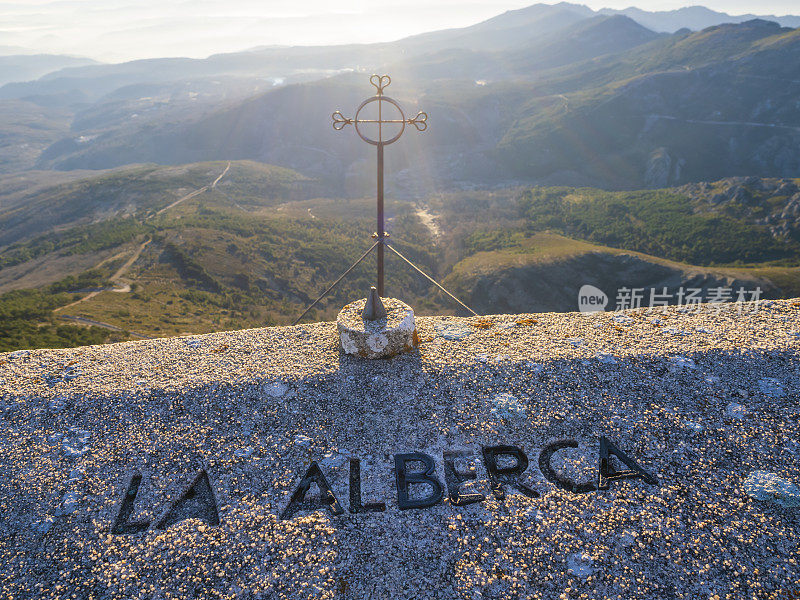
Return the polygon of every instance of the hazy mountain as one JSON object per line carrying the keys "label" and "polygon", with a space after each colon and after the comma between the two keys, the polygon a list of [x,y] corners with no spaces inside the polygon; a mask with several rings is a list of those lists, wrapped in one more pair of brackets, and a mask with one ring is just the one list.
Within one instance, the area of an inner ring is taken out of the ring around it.
{"label": "hazy mountain", "polygon": [[[621,82],[568,95],[563,102],[551,101],[528,107],[498,147],[504,163],[514,167],[517,173],[552,182],[575,181],[609,187],[660,187],[671,184],[737,175],[792,176],[800,170],[800,109],[796,101],[800,88],[800,30],[781,29],[777,24],[753,20],[745,24],[720,26],[681,38],[672,47],[675,61],[659,62],[657,70]],[[695,67],[685,64],[681,48],[692,49],[689,53],[699,65]]]}
{"label": "hazy mountain", "polygon": [[96,61],[86,58],[56,55],[9,55],[0,57],[0,85],[12,82],[19,82],[37,79],[48,73],[68,67],[96,64]]}
{"label": "hazy mountain", "polygon": [[407,51],[412,50],[430,52],[447,48],[458,48],[474,50],[502,50],[529,43],[537,37],[550,34],[588,18],[592,17],[595,13],[587,7],[563,2],[555,5],[537,4],[522,9],[507,11],[497,16],[472,26],[426,33],[401,40],[396,43]]}
{"label": "hazy mountain", "polygon": [[[301,3],[259,2],[255,0],[235,0],[222,4],[216,1],[198,0],[176,2],[91,0],[76,2],[56,1],[12,4],[7,2],[0,3],[0,20],[3,24],[3,44],[34,49],[23,52],[91,56],[104,62],[176,56],[200,58],[219,52],[237,52],[250,46],[329,45],[345,43],[373,43],[446,28],[470,26],[496,14],[498,3],[487,0],[463,2],[408,0],[402,3],[380,4],[346,1],[333,4],[317,0],[307,0]],[[620,11],[604,10],[597,13],[582,5],[562,3],[555,7],[586,17],[598,14],[625,14],[648,28],[661,32],[673,32],[684,27],[697,30],[718,24],[751,20],[756,15],[730,15],[695,6],[672,11],[652,12],[631,8]],[[526,8],[490,20],[504,26],[502,21],[526,20]],[[797,17],[760,16],[787,26],[798,27]],[[484,31],[489,31],[496,24],[488,21]],[[515,35],[509,30],[509,41]]]}
{"label": "hazy mountain", "polygon": [[[352,75],[308,84],[287,86],[191,120],[142,124],[103,133],[86,142],[72,136],[52,146],[42,154],[39,166],[62,169],[85,168],[107,168],[135,162],[153,162],[171,164],[223,158],[238,160],[248,158],[286,166],[326,181],[332,194],[359,195],[369,193],[374,187],[374,149],[360,140],[351,127],[339,133],[332,128],[330,115],[336,108],[352,114],[369,90],[364,75]],[[441,115],[434,126],[422,134],[409,127],[402,140],[387,152],[387,183],[395,194],[400,187],[407,190],[446,189],[456,178],[501,182],[503,174],[496,164],[485,159],[514,121],[511,107],[525,102],[533,89],[530,84],[510,84],[502,91],[470,83],[463,85],[431,85],[429,90],[393,84],[392,95],[402,102],[408,115],[424,109],[433,115]],[[478,120],[468,115],[481,115]]]}
{"label": "hazy mountain", "polygon": [[[192,82],[207,78],[230,77],[247,77],[262,81],[269,77],[275,82],[301,81],[328,75],[345,70],[374,69],[404,60],[413,62],[415,57],[444,51],[489,52],[492,56],[479,58],[488,66],[497,67],[494,54],[505,50],[532,53],[542,47],[544,38],[553,38],[572,25],[594,29],[598,36],[610,36],[591,42],[588,30],[582,38],[579,29],[562,37],[561,45],[550,43],[550,57],[530,63],[552,64],[560,51],[564,53],[557,64],[566,64],[580,57],[582,47],[585,57],[594,57],[604,52],[617,52],[636,39],[633,31],[623,32],[611,26],[604,32],[588,20],[602,14],[625,14],[644,26],[657,31],[673,31],[680,28],[652,24],[679,15],[705,14],[703,26],[748,19],[734,18],[699,7],[661,13],[653,13],[635,10],[595,12],[579,4],[560,3],[555,5],[540,4],[507,12],[472,26],[431,32],[402,39],[396,42],[359,45],[302,47],[266,46],[248,51],[213,55],[206,59],[162,58],[77,68],[66,68],[50,74],[40,82],[8,85],[0,89],[0,98],[41,98],[45,96],[66,97],[92,103],[122,87],[140,84]],[[785,22],[800,25],[800,17],[786,17]],[[593,54],[586,46],[592,43],[600,44]],[[502,73],[502,61],[498,63]]]}
{"label": "hazy mountain", "polygon": [[0,88],[0,98],[21,98],[71,94],[79,94],[83,101],[91,103],[120,88],[144,83],[149,84],[181,81],[195,83],[203,79],[224,77],[246,77],[283,83],[319,78],[347,70],[368,70],[442,50],[457,49],[496,51],[526,44],[594,15],[588,8],[576,5],[560,4],[556,5],[537,5],[503,14],[473,26],[432,32],[403,39],[396,42],[359,45],[296,47],[269,46],[242,52],[213,55],[205,59],[175,58],[161,58],[63,69],[50,74],[36,82],[7,85]]}
{"label": "hazy mountain", "polygon": [[[545,69],[631,48],[659,37],[624,16],[587,18],[567,25],[557,34],[539,35],[512,49],[494,52],[456,49],[423,54],[391,64],[389,69],[399,83],[394,84],[391,94],[414,99],[406,102],[407,113],[421,108],[444,116],[422,137],[409,133],[404,140],[405,153],[387,153],[393,173],[406,173],[409,168],[434,173],[440,184],[467,177],[500,181],[505,170],[486,158],[512,123],[519,106],[527,103],[536,86],[515,79]],[[301,86],[289,86],[210,114],[195,111],[192,118],[177,122],[122,127],[99,132],[87,131],[94,138],[88,143],[73,138],[59,142],[42,155],[41,166],[60,168],[107,168],[133,162],[181,163],[221,158],[252,158],[275,164],[282,164],[336,183],[338,191],[361,192],[370,189],[348,174],[357,172],[368,151],[353,135],[338,134],[330,128],[330,113],[336,108],[356,107],[368,89],[362,75],[352,74]],[[108,102],[85,111],[86,117],[75,120],[87,128],[103,126],[99,119],[116,105]],[[504,71],[511,81],[501,87],[476,85],[474,80],[491,75],[498,79]],[[520,23],[518,19],[501,19],[492,23],[492,31]],[[541,11],[528,11],[531,24],[542,19]],[[442,44],[431,36],[426,43],[436,46]],[[133,108],[123,103],[118,116]],[[481,115],[480,119],[459,118],[458,115]],[[466,79],[468,83],[451,81],[455,77]],[[560,16],[562,8],[551,13]],[[483,35],[472,30],[469,35]]]}
{"label": "hazy mountain", "polygon": [[523,75],[600,57],[606,55],[619,53],[662,37],[625,16],[614,16],[598,16],[583,20],[534,41],[529,41],[521,47],[505,53],[503,57],[504,62],[511,65],[516,74]]}
{"label": "hazy mountain", "polygon": [[623,81],[643,74],[676,70],[683,71],[733,59],[739,55],[751,52],[759,42],[772,36],[788,33],[790,29],[781,29],[776,23],[760,20],[755,20],[744,24],[716,26],[695,33],[685,30],[670,36],[662,36],[649,43],[643,44],[617,55],[599,57],[590,61],[578,62],[553,72],[543,74],[549,89],[554,93],[562,93],[601,86],[614,81]]}
{"label": "hazy mountain", "polygon": [[0,173],[11,173],[31,169],[40,158],[43,151],[69,134],[72,115],[63,109],[49,107],[21,100],[0,100]]}
{"label": "hazy mountain", "polygon": [[583,18],[552,31],[545,31],[512,45],[504,45],[502,50],[481,50],[476,45],[466,48],[452,48],[420,55],[404,61],[391,64],[388,68],[393,72],[400,72],[404,79],[466,79],[493,82],[504,80],[517,80],[533,77],[540,80],[539,73],[562,66],[602,57],[609,54],[616,54],[667,36],[650,31],[627,17],[616,15]]}
{"label": "hazy mountain", "polygon": [[800,15],[787,15],[783,16],[747,14],[741,15],[731,15],[726,13],[714,11],[702,6],[690,6],[674,10],[666,11],[647,11],[634,7],[619,10],[611,9],[602,9],[598,12],[602,14],[622,14],[631,18],[647,28],[660,32],[674,32],[686,28],[696,31],[724,23],[740,23],[756,19],[761,19],[776,22],[785,27],[795,28],[800,27]]}
{"label": "hazy mountain", "polygon": [[27,2],[14,6],[7,2],[0,3],[0,20],[3,24],[3,43],[35,48],[40,52],[90,56],[105,61],[114,61],[175,56],[202,58],[214,53],[239,51],[251,47],[269,45],[327,45],[347,43],[369,43],[396,39],[427,31],[470,25],[496,15],[497,3],[490,0],[465,2],[408,0],[402,3],[373,3],[350,0],[334,3],[318,0],[305,0],[301,2],[267,2],[256,0],[182,0],[166,2],[155,0],[81,0],[77,2],[54,0],[45,2]]}
{"label": "hazy mountain", "polygon": [[[563,34],[544,37],[537,46],[493,53],[467,50],[443,51],[395,64],[391,71],[397,77],[392,92],[406,103],[407,112],[424,109],[431,115],[429,130],[421,135],[411,132],[388,154],[391,184],[407,188],[414,172],[429,172],[428,184],[442,190],[453,185],[492,185],[516,181],[623,188],[655,187],[737,175],[792,176],[797,170],[800,118],[796,103],[800,78],[798,32],[764,21],[714,27],[700,32],[658,37],[625,17],[597,17],[565,27]],[[95,137],[85,142],[72,137],[51,146],[41,157],[39,166],[59,168],[107,168],[134,162],[184,163],[202,160],[250,158],[289,167],[329,181],[337,193],[366,193],[372,184],[361,161],[368,160],[371,152],[349,132],[337,133],[330,128],[330,113],[335,109],[354,109],[368,89],[364,75],[352,74],[314,83],[288,86],[216,111],[213,104],[189,118],[178,113],[169,118],[86,133]],[[505,76],[507,81],[476,82],[488,72]],[[96,118],[104,112],[94,108],[86,116]],[[558,66],[563,59],[576,61]]]}
{"label": "hazy mountain", "polygon": [[348,132],[333,132],[329,116],[334,109],[353,110],[370,90],[365,76],[373,69],[392,73],[395,80],[390,92],[405,103],[407,112],[425,109],[431,116],[429,130],[421,135],[411,132],[387,155],[390,185],[394,193],[416,194],[421,190],[517,183],[576,184],[616,188],[654,187],[736,175],[788,176],[794,171],[797,153],[796,67],[800,54],[795,31],[764,20],[715,26],[696,33],[656,34],[623,15],[598,16],[577,5],[534,6],[504,14],[474,26],[431,33],[386,44],[324,48],[265,48],[203,59],[167,59],[63,69],[34,82],[10,84],[0,88],[0,97],[17,98],[67,116],[71,131],[57,140],[58,129],[47,123],[35,146],[27,146],[18,132],[0,147],[0,155],[21,156],[2,167],[7,172],[31,167],[64,169],[105,168],[144,162],[172,164],[225,159],[253,159],[289,167],[325,180],[332,194],[362,194],[371,190],[370,150]]}

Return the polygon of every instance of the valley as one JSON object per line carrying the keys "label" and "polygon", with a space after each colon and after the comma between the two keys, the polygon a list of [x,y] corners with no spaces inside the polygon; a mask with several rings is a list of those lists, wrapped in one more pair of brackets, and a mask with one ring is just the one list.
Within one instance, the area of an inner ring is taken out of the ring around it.
{"label": "valley", "polygon": [[[291,323],[313,299],[368,247],[375,200],[319,197],[316,183],[295,172],[245,160],[164,167],[125,168],[44,188],[0,214],[5,245],[0,255],[0,306],[16,307],[22,294],[34,295],[42,308],[35,318],[26,317],[52,346],[54,327],[71,327],[107,339],[168,336]],[[579,287],[588,283],[605,291],[613,301],[617,289],[634,286],[649,289],[760,289],[764,298],[800,294],[800,265],[797,260],[800,237],[800,180],[741,178],[654,191],[610,192],[588,188],[517,188],[439,194],[417,201],[389,200],[386,221],[394,244],[480,314],[576,310]],[[391,254],[387,257],[388,292],[412,303],[419,314],[460,314],[458,307]],[[358,267],[306,320],[332,319],[344,303],[363,294],[373,284],[374,266],[370,259]],[[8,335],[1,341],[8,350],[36,340],[35,332],[20,333],[20,311],[0,311]],[[52,234],[33,234],[37,227],[49,228],[56,217],[61,224]]]}
{"label": "valley", "polygon": [[[793,17],[735,18],[710,11],[597,11],[564,2],[512,10],[479,23],[379,43],[297,47],[266,46],[200,58],[151,58],[114,64],[72,57],[6,58],[0,98],[0,349],[77,344],[288,324],[369,246],[374,217],[374,149],[331,128],[330,113],[355,107],[370,90],[366,80],[372,71],[392,73],[391,94],[411,113],[427,111],[430,127],[423,135],[405,137],[386,154],[387,225],[397,248],[480,313],[576,310],[578,289],[587,284],[603,291],[613,304],[619,289],[757,290],[766,299],[800,294],[800,31]],[[388,291],[413,304],[419,314],[459,314],[452,302],[390,254]],[[332,319],[344,302],[363,295],[373,282],[372,258],[358,267],[306,320]]]}

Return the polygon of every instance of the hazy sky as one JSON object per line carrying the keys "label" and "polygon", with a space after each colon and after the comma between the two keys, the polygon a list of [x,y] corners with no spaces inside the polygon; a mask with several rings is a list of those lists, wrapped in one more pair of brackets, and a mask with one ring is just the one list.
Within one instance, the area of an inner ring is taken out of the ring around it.
{"label": "hazy sky", "polygon": [[[705,6],[714,10],[731,14],[773,14],[780,15],[800,13],[800,0],[714,0],[690,2],[678,0],[641,0],[633,2],[629,0],[603,0],[596,2],[580,2],[596,10],[603,7],[615,8],[619,9],[634,6],[646,10],[670,10],[686,6],[697,5]],[[554,2],[546,2],[550,5]]]}
{"label": "hazy sky", "polygon": [[[0,49],[1,53],[24,52],[70,53],[112,62],[137,58],[168,56],[203,57],[213,53],[235,51],[259,45],[298,45],[385,41],[431,30],[470,25],[505,11],[533,4],[535,0],[304,0],[292,2],[284,0],[46,0],[0,0]],[[707,0],[694,3],[732,14],[800,14],[800,0]],[[668,10],[688,5],[685,0],[588,0],[582,3],[594,8],[623,8],[632,5],[648,10]]]}

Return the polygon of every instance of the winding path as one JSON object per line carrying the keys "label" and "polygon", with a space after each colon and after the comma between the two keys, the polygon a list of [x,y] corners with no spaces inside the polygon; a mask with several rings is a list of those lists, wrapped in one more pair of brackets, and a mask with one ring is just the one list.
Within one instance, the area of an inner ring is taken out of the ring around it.
{"label": "winding path", "polygon": [[108,280],[115,284],[113,287],[108,287],[92,291],[85,296],[69,304],[54,309],[54,313],[76,305],[92,298],[104,291],[111,291],[121,293],[125,293],[130,292],[130,285],[126,283],[117,286],[117,281],[126,274],[128,270],[139,257],[144,249],[152,240],[148,238],[138,247],[134,253]]}
{"label": "winding path", "polygon": [[189,199],[193,198],[205,192],[215,188],[219,182],[228,172],[231,165],[231,161],[228,161],[227,165],[223,172],[209,185],[207,185],[184,196],[156,212],[153,216],[157,216]]}
{"label": "winding path", "polygon": [[[54,314],[77,305],[93,298],[102,292],[107,291],[119,293],[126,293],[131,291],[130,283],[120,282],[121,279],[138,259],[145,248],[152,241],[149,237],[141,244],[131,256],[109,279],[113,286],[92,291],[79,299],[66,305],[53,309]],[[229,172],[232,161],[228,161],[227,165],[221,174],[211,183],[182,197],[154,214],[149,218],[159,215],[173,207],[204,192],[214,189],[222,178]],[[117,326],[75,315],[57,315],[61,319],[97,326],[116,331],[123,332],[127,331],[130,335],[143,339],[153,339],[148,336],[121,328]]]}
{"label": "winding path", "polygon": [[76,322],[93,326],[96,326],[119,332],[127,333],[132,336],[142,339],[155,339],[137,332],[124,329],[114,325],[78,316],[70,315],[59,315],[59,319]]}

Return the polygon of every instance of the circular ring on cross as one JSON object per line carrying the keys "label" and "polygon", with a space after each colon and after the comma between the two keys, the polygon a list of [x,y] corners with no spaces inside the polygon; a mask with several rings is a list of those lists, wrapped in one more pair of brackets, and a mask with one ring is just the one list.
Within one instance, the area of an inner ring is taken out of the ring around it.
{"label": "circular ring on cross", "polygon": [[[353,120],[357,133],[364,141],[373,145],[388,145],[398,140],[404,132],[406,121],[405,116],[398,102],[389,97],[381,95],[377,95],[364,101],[358,108]],[[378,102],[379,114],[378,119],[360,119],[359,116],[362,110],[373,102]],[[373,124],[378,125],[378,139],[376,140],[369,137],[364,134],[359,126],[360,122],[362,124]],[[398,133],[389,139],[383,140],[383,129],[384,125],[399,125],[400,129]],[[399,119],[388,119],[383,116],[383,112],[384,105],[380,103],[386,103],[392,106],[399,114]]]}

